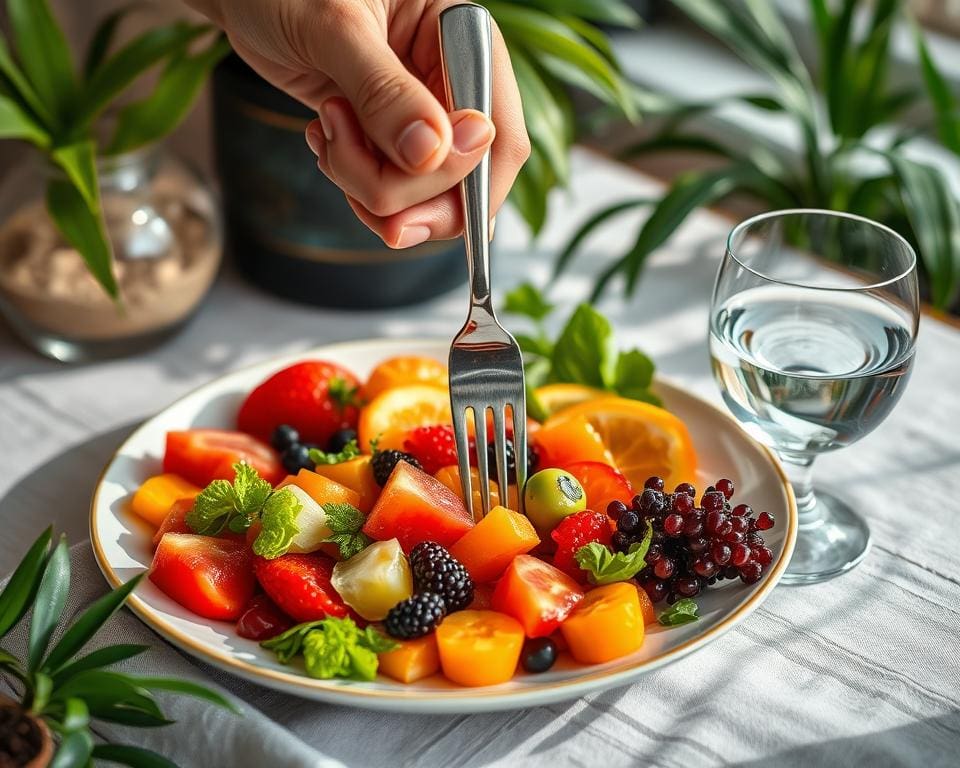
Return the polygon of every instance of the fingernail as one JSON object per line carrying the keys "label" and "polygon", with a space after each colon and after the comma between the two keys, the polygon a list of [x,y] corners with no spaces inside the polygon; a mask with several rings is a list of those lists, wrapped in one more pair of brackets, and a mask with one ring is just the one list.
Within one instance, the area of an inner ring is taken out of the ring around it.
{"label": "fingernail", "polygon": [[442,143],[440,135],[426,122],[422,120],[417,120],[406,127],[397,140],[397,150],[406,163],[413,168],[418,168],[426,163],[435,153]]}
{"label": "fingernail", "polygon": [[319,155],[323,142],[325,137],[321,127],[318,125],[318,121],[312,121],[307,127],[305,135],[306,141],[310,149],[315,155]]}
{"label": "fingernail", "polygon": [[430,228],[424,225],[408,225],[401,229],[397,242],[397,248],[408,248],[422,243],[429,239],[431,233]]}
{"label": "fingernail", "polygon": [[332,128],[333,122],[332,110],[328,103],[324,102],[320,106],[318,111],[323,135],[328,142],[333,140],[333,132]]}
{"label": "fingernail", "polygon": [[453,146],[459,154],[468,154],[487,144],[493,132],[490,123],[483,117],[479,115],[468,114],[453,126]]}

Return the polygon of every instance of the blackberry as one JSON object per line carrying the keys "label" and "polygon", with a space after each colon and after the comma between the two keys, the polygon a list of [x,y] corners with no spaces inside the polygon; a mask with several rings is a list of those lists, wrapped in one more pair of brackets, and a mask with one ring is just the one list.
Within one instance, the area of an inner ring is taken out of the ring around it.
{"label": "blackberry", "polygon": [[375,479],[378,485],[383,487],[386,483],[397,464],[402,460],[419,469],[423,468],[418,459],[409,453],[393,449],[388,450],[378,451],[374,454],[371,462]]}
{"label": "blackberry", "polygon": [[436,593],[444,599],[448,612],[463,610],[472,602],[474,594],[474,586],[471,578],[464,566],[441,545],[435,542],[427,541],[414,546],[409,557],[416,593]]}
{"label": "blackberry", "polygon": [[340,429],[333,434],[329,440],[326,447],[326,451],[332,453],[340,453],[352,440],[357,440],[358,436],[357,432],[352,429]]}
{"label": "blackberry", "polygon": [[390,636],[400,639],[412,639],[426,635],[434,630],[446,614],[446,607],[442,596],[431,592],[422,592],[402,601],[390,609],[384,621],[384,628]]}
{"label": "blackberry", "polygon": [[[508,478],[511,483],[516,483],[517,479],[516,474],[516,457],[515,448],[512,440],[507,438],[505,442],[505,450],[507,462],[507,472]],[[536,450],[530,442],[528,442],[527,451],[527,477],[530,477],[536,470],[539,460],[539,456]],[[487,449],[488,457],[488,463],[491,475],[496,476],[497,470],[497,463],[495,442],[490,442]]]}

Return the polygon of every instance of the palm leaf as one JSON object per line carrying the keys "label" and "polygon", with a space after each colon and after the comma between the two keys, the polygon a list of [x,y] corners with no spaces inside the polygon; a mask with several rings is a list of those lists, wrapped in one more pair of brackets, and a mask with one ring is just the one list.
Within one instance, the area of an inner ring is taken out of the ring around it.
{"label": "palm leaf", "polygon": [[6,586],[0,593],[0,638],[4,637],[21,619],[33,601],[43,575],[52,534],[52,527],[48,527],[34,542],[10,578]]}
{"label": "palm leaf", "polygon": [[29,141],[40,147],[47,147],[50,143],[50,136],[15,100],[0,94],[0,139],[19,139]]}
{"label": "palm leaf", "polygon": [[569,175],[568,147],[566,133],[566,118],[551,91],[532,62],[522,50],[516,48],[511,57],[513,67],[521,97],[525,124],[531,141],[536,146],[553,170],[554,174],[561,183],[566,183]]}
{"label": "palm leaf", "polygon": [[93,749],[92,754],[93,758],[134,768],[177,768],[176,764],[159,754],[147,749],[130,745],[110,744],[98,744]]}
{"label": "palm leaf", "polygon": [[60,686],[75,676],[83,672],[112,665],[141,654],[149,649],[148,645],[128,644],[119,644],[98,649],[62,667],[52,675],[55,686]]}
{"label": "palm leaf", "polygon": [[114,39],[118,27],[127,15],[134,10],[145,6],[146,2],[129,2],[106,16],[98,25],[87,48],[83,70],[85,77],[89,78],[105,59]]}
{"label": "palm leaf", "polygon": [[526,5],[533,6],[553,14],[565,14],[596,22],[627,27],[635,27],[640,25],[641,19],[632,8],[620,0],[526,0]]}
{"label": "palm leaf", "polygon": [[48,131],[54,128],[57,122],[56,118],[39,96],[22,71],[13,60],[8,49],[2,34],[0,34],[0,75],[9,85],[12,92],[20,101],[22,106],[31,111]]}
{"label": "palm leaf", "polygon": [[240,715],[242,711],[228,699],[210,688],[185,680],[157,677],[138,676],[129,678],[142,688],[151,691],[162,691],[179,693],[201,699],[227,710],[234,714]]}
{"label": "palm leaf", "polygon": [[47,562],[33,604],[33,611],[28,640],[28,669],[31,674],[37,670],[65,606],[69,590],[70,576],[70,567],[69,554],[65,537],[61,536],[60,540]]}
{"label": "palm leaf", "polygon": [[621,214],[637,208],[655,203],[653,198],[634,198],[610,206],[594,214],[578,228],[556,260],[554,267],[554,278],[559,277],[567,268],[582,244],[596,229],[611,219]]}
{"label": "palm leaf", "polygon": [[540,232],[545,222],[547,211],[547,203],[545,191],[551,188],[555,181],[546,162],[538,149],[534,146],[528,159],[521,169],[509,194],[509,198],[511,202],[527,223],[534,235]]}
{"label": "palm leaf", "polygon": [[938,137],[943,144],[954,153],[960,154],[960,114],[956,100],[949,86],[934,62],[921,31],[915,26],[914,31],[917,48],[920,59],[923,78],[933,107]]}
{"label": "palm leaf", "polygon": [[47,768],[82,768],[89,765],[94,746],[92,737],[88,730],[78,730],[69,734],[62,739],[55,755]]}

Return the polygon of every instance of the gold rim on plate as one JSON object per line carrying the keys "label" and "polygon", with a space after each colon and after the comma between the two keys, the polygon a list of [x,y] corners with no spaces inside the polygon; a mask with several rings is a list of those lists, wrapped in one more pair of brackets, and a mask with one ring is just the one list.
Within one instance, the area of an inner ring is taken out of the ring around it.
{"label": "gold rim on plate", "polygon": [[[774,453],[745,432],[735,418],[704,399],[685,390],[665,379],[657,377],[656,383],[698,403],[732,424],[746,441],[762,451],[775,471],[787,503],[788,516],[782,551],[758,588],[733,611],[701,634],[623,669],[586,672],[568,680],[525,684],[523,688],[508,691],[466,687],[447,690],[423,691],[397,683],[397,689],[388,691],[363,688],[349,681],[318,680],[301,674],[265,668],[209,647],[154,614],[155,610],[134,593],[125,602],[143,622],[163,638],[200,659],[252,681],[262,683],[287,692],[299,692],[311,698],[321,698],[334,703],[352,703],[362,706],[375,702],[402,703],[464,699],[503,700],[504,708],[524,706],[518,699],[539,699],[533,705],[565,698],[563,689],[577,688],[569,697],[583,695],[601,688],[613,688],[627,684],[642,671],[650,671],[689,654],[722,635],[754,610],[777,585],[790,560],[796,540],[798,523],[796,502],[790,482]],[[181,402],[220,382],[225,376],[233,376],[255,368],[279,366],[317,354],[329,354],[343,348],[354,350],[365,346],[396,347],[398,352],[429,345],[446,345],[442,340],[367,339],[331,344],[254,363],[229,372],[188,392],[145,421],[127,437],[109,458],[99,476],[90,506],[90,537],[98,566],[113,589],[124,583],[109,562],[100,539],[97,521],[100,494],[107,473],[123,450],[156,418]]]}

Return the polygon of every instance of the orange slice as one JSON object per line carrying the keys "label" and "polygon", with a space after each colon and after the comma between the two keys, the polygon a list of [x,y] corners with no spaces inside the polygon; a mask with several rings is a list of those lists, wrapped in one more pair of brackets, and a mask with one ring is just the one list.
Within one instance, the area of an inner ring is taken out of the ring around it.
{"label": "orange slice", "polygon": [[615,466],[628,478],[635,489],[641,488],[648,477],[656,475],[663,478],[667,488],[671,489],[681,482],[695,482],[696,454],[687,428],[679,418],[664,409],[642,402],[625,398],[607,397],[571,406],[547,420],[541,431],[558,431],[585,421],[593,428],[612,458]]}
{"label": "orange slice", "polygon": [[551,416],[564,409],[591,400],[606,397],[610,397],[610,393],[603,390],[579,384],[563,383],[546,384],[533,391],[536,399],[546,412]]}
{"label": "orange slice", "polygon": [[370,401],[387,390],[401,386],[424,384],[446,388],[448,384],[447,369],[442,363],[432,358],[420,356],[401,356],[388,359],[376,366],[363,388],[364,399]]}
{"label": "orange slice", "polygon": [[403,441],[409,431],[418,427],[439,424],[448,424],[452,423],[449,395],[447,389],[429,385],[410,385],[388,389],[376,397],[361,410],[358,427],[359,442],[363,451],[371,451],[371,440],[377,440],[378,449],[403,449]]}

